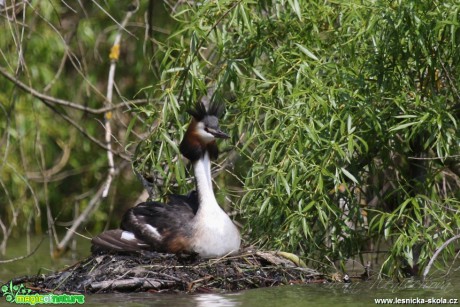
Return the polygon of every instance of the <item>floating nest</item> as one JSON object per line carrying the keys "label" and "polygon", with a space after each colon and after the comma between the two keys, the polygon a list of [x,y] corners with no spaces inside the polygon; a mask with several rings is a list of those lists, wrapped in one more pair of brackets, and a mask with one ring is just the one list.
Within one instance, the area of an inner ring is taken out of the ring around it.
{"label": "floating nest", "polygon": [[293,284],[318,283],[325,281],[325,277],[316,271],[305,267],[303,263],[293,254],[277,252],[247,251],[238,255],[225,257],[217,259],[201,259],[191,256],[183,257],[170,254],[153,253],[131,254],[108,254],[94,255],[74,265],[54,274],[21,277],[12,280],[13,284],[23,284],[30,289],[39,292],[92,293],[133,292],[149,291],[154,292],[179,292],[184,293],[207,292],[227,292],[248,289]]}

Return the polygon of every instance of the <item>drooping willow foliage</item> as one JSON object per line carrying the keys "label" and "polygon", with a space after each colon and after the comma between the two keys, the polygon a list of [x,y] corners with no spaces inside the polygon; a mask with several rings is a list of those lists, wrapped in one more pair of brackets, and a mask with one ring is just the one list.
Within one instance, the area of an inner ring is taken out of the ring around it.
{"label": "drooping willow foliage", "polygon": [[[382,272],[398,275],[404,266],[421,270],[445,241],[457,235],[460,223],[459,209],[460,165],[459,161],[460,75],[459,69],[460,51],[459,3],[455,1],[308,1],[304,0],[228,1],[185,2],[175,7],[173,15],[178,24],[177,30],[158,46],[156,57],[161,83],[152,91],[163,103],[162,109],[149,110],[156,125],[151,140],[140,149],[136,166],[178,181],[180,186],[185,182],[184,165],[174,162],[178,153],[171,136],[180,137],[174,128],[188,119],[183,114],[186,107],[203,97],[226,101],[227,111],[223,125],[233,138],[222,146],[239,154],[233,173],[242,183],[243,190],[236,202],[247,234],[252,241],[265,246],[296,252],[307,258],[323,262],[326,255],[332,260],[344,260],[370,248],[369,242],[379,243],[387,253]],[[455,253],[452,243],[442,253],[445,262]],[[171,161],[167,173],[162,173],[164,161]]]}

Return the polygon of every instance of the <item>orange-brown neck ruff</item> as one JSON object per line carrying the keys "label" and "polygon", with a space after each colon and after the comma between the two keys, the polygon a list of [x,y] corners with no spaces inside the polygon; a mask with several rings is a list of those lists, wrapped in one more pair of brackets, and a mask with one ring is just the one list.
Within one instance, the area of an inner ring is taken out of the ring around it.
{"label": "orange-brown neck ruff", "polygon": [[194,162],[202,158],[207,150],[209,154],[211,159],[213,160],[217,159],[218,155],[218,148],[215,140],[208,142],[203,141],[200,137],[197,131],[198,122],[193,118],[179,147],[181,153],[188,159],[192,162]]}

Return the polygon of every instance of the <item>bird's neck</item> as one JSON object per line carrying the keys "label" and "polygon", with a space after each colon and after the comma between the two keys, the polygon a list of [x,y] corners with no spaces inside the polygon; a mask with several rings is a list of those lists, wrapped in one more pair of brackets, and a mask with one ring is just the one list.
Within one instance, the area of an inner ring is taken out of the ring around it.
{"label": "bird's neck", "polygon": [[199,159],[193,163],[194,170],[196,181],[198,193],[199,202],[199,206],[198,213],[216,208],[220,208],[217,203],[213,190],[212,186],[211,167],[211,161],[208,152],[204,152],[206,153]]}

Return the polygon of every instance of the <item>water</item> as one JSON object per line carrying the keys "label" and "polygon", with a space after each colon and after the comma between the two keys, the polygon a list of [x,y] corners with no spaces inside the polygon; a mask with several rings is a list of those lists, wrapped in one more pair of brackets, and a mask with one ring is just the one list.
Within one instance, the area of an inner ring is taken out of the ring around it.
{"label": "water", "polygon": [[409,280],[402,284],[398,284],[390,282],[364,282],[349,284],[298,285],[250,290],[229,294],[210,294],[178,295],[151,293],[99,295],[86,296],[86,305],[91,306],[109,304],[113,306],[148,306],[183,307],[187,306],[194,307],[228,307],[239,306],[264,307],[331,306],[368,306],[375,305],[375,299],[410,299],[414,300],[443,299],[460,299],[460,276],[454,280],[449,278],[449,281],[441,280],[429,283],[425,286],[415,280]]}
{"label": "water", "polygon": [[[432,278],[425,283],[415,279],[409,279],[400,284],[389,281],[379,281],[357,282],[349,284],[335,283],[285,286],[242,291],[237,293],[221,294],[174,294],[152,293],[108,294],[85,295],[85,306],[126,306],[205,307],[262,306],[266,307],[273,306],[287,307],[296,306],[368,306],[375,305],[375,299],[411,299],[415,300],[442,299],[460,299],[460,268],[457,261],[452,268],[452,272],[447,278]],[[35,274],[39,272],[46,274],[73,264],[79,259],[83,259],[89,255],[89,240],[78,239],[78,248],[81,252],[59,260],[50,260],[48,243],[44,242],[34,255],[26,259],[8,264],[0,264],[0,285],[14,277]],[[24,240],[17,240],[7,247],[9,254],[4,258],[12,258],[26,254]],[[31,244],[32,248],[40,241],[36,239]],[[0,298],[0,305],[6,304],[4,298]]]}
{"label": "water", "polygon": [[50,256],[50,251],[48,238],[38,237],[31,238],[31,240],[28,252],[26,239],[10,239],[7,246],[5,256],[0,256],[0,260],[11,259],[24,256],[28,254],[38,246],[38,248],[31,256],[21,260],[5,264],[0,264],[0,285],[12,278],[25,275],[48,274],[71,265],[80,260],[90,255],[90,242],[88,239],[78,238],[76,242],[78,249],[76,252],[70,252],[60,259],[52,259]]}

